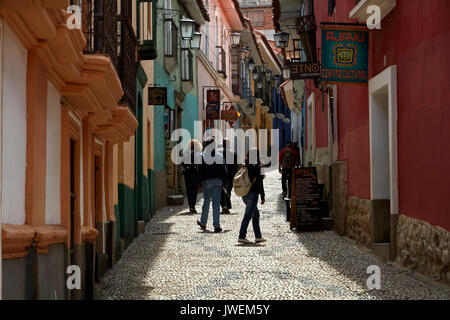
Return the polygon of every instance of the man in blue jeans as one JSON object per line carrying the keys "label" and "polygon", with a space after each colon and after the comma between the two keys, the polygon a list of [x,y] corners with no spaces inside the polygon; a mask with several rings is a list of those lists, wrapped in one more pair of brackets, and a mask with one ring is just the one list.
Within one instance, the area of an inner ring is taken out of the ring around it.
{"label": "man in blue jeans", "polygon": [[[227,177],[226,167],[221,153],[215,149],[215,143],[212,138],[205,143],[205,149],[202,155],[202,163],[199,168],[199,179],[201,182],[204,200],[201,217],[196,223],[205,231],[208,218],[210,204],[212,200],[213,216],[213,224],[215,232],[222,232],[222,228],[220,226],[220,209],[221,193],[224,182]],[[211,163],[210,159],[214,159],[214,163]]]}

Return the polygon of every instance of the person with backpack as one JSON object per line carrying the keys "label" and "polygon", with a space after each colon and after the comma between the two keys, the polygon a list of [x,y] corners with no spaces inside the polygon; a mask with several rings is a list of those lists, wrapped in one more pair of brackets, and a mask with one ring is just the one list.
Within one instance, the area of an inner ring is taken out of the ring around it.
{"label": "person with backpack", "polygon": [[[209,212],[210,203],[212,202],[213,214],[213,220],[214,232],[218,233],[223,231],[220,225],[220,204],[222,187],[227,178],[227,174],[225,164],[223,160],[223,155],[215,147],[215,143],[214,139],[210,139],[205,144],[205,150],[202,154],[202,163],[199,167],[199,178],[203,192],[204,202],[203,204],[201,218],[196,222],[202,230],[206,230],[206,228]],[[215,161],[210,164],[204,159],[209,156]],[[211,150],[211,154],[206,153],[210,150]],[[212,143],[212,147],[208,147],[211,145]]]}
{"label": "person with backpack", "polygon": [[282,186],[283,198],[285,198],[287,194],[289,199],[291,196],[292,172],[292,170],[297,163],[297,159],[299,159],[297,153],[293,147],[290,141],[286,143],[286,147],[280,152],[279,157],[279,171],[282,175]]}
{"label": "person with backpack", "polygon": [[[266,239],[262,238],[260,226],[260,214],[257,206],[258,204],[258,198],[261,197],[261,205],[265,205],[265,196],[263,182],[264,177],[261,173],[261,167],[258,154],[257,156],[257,160],[255,164],[250,163],[249,159],[249,155],[246,156],[245,163],[238,171],[233,182],[234,184],[236,195],[241,196],[243,201],[246,205],[245,212],[240,228],[238,241],[239,243],[248,244],[253,243],[246,238],[248,226],[251,219],[252,221],[253,229],[255,237],[255,243],[266,242]],[[253,152],[257,152],[257,150],[253,150]]]}

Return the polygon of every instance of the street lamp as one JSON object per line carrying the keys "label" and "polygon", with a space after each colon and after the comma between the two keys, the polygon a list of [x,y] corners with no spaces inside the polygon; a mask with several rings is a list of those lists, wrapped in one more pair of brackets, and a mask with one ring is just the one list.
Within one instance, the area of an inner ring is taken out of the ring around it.
{"label": "street lamp", "polygon": [[258,89],[262,89],[263,85],[262,82],[257,82],[257,87]]}
{"label": "street lamp", "polygon": [[290,34],[286,32],[279,32],[274,34],[274,37],[276,45],[277,48],[281,48],[283,49],[287,47],[288,45],[289,38]]}
{"label": "street lamp", "polygon": [[254,81],[258,80],[259,75],[258,73],[258,69],[254,69],[252,76],[253,76],[253,80],[256,80]]}
{"label": "street lamp", "polygon": [[283,78],[285,79],[289,79],[290,77],[290,66],[288,65],[284,65],[286,66],[283,66],[282,70],[283,74]]}
{"label": "street lamp", "polygon": [[191,41],[191,49],[196,50],[200,49],[201,40],[202,34],[199,32],[195,32],[193,37]]}
{"label": "street lamp", "polygon": [[261,70],[262,72],[266,72],[267,70],[268,62],[266,61],[264,61],[262,67],[261,65]]}
{"label": "street lamp", "polygon": [[247,50],[245,49],[241,49],[240,52],[241,56],[241,60],[245,60],[247,55]]}
{"label": "street lamp", "polygon": [[195,21],[191,19],[186,18],[182,18],[181,20],[180,18],[181,36],[182,39],[192,40],[192,39],[194,35],[195,27]]}
{"label": "street lamp", "polygon": [[232,45],[237,46],[240,44],[240,33],[235,32],[231,34],[231,39]]}
{"label": "street lamp", "polygon": [[252,71],[254,70],[255,66],[253,58],[250,58],[248,65],[249,71],[253,72]]}

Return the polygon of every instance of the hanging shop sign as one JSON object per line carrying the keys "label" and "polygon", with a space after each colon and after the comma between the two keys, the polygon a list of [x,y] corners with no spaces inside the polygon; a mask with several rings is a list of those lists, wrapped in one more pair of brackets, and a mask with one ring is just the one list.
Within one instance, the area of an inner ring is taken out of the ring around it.
{"label": "hanging shop sign", "polygon": [[206,119],[215,120],[220,119],[220,90],[207,90],[207,98],[206,115]]}
{"label": "hanging shop sign", "polygon": [[324,27],[322,30],[322,61],[321,80],[328,83],[355,83],[359,84],[368,82],[368,59],[369,37],[369,32],[352,29]]}
{"label": "hanging shop sign", "polygon": [[299,62],[297,63],[291,63],[290,66],[290,78],[293,80],[309,79],[320,78],[321,73],[320,72],[320,66],[319,62],[307,62],[303,63]]}
{"label": "hanging shop sign", "polygon": [[148,90],[148,105],[167,105],[167,88],[165,87],[149,87]]}
{"label": "hanging shop sign", "polygon": [[239,117],[237,111],[233,109],[228,109],[230,110],[222,110],[221,113],[221,120],[224,120],[228,122],[235,122],[238,118]]}

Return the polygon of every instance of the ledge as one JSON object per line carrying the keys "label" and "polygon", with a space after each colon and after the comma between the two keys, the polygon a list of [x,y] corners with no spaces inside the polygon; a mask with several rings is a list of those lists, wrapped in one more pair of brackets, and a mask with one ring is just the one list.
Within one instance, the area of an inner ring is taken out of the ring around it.
{"label": "ledge", "polygon": [[26,257],[28,254],[28,250],[32,243],[35,233],[33,227],[26,225],[20,225],[2,224],[2,259],[12,259]]}
{"label": "ledge", "polygon": [[82,226],[81,229],[81,241],[84,242],[94,241],[97,237],[99,233],[95,228],[88,226]]}
{"label": "ledge", "polygon": [[59,243],[66,243],[68,233],[66,229],[58,225],[46,225],[44,226],[40,226],[34,228],[36,234],[35,236],[35,240],[38,253],[43,254],[48,254],[48,246]]}

